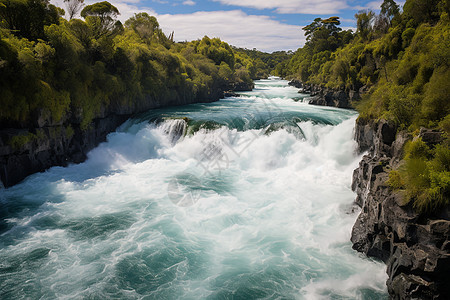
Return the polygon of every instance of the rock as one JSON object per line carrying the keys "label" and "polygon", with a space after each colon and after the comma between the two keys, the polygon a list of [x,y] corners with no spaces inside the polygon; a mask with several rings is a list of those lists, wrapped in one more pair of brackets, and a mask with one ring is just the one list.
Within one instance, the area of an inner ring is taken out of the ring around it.
{"label": "rock", "polygon": [[422,141],[426,143],[428,146],[432,147],[442,142],[443,141],[443,137],[441,132],[434,130],[427,129],[422,127],[420,130],[418,137],[422,139]]}
{"label": "rock", "polygon": [[[84,112],[80,109],[74,110],[64,118],[56,122],[43,110],[37,110],[32,117],[32,124],[26,124],[10,123],[2,121],[1,125],[10,127],[1,127],[0,134],[0,180],[5,187],[9,187],[18,183],[31,174],[44,171],[53,166],[66,166],[69,162],[80,163],[86,159],[87,153],[100,143],[105,141],[107,135],[114,130],[132,115],[163,106],[171,106],[202,102],[211,102],[219,100],[223,95],[223,87],[217,86],[206,93],[194,95],[185,95],[174,90],[159,98],[145,97],[141,100],[126,105],[119,100],[112,100],[108,106],[102,106],[100,111],[87,130],[81,130],[80,125]],[[17,149],[8,144],[12,136],[29,135],[34,135],[32,139]],[[237,90],[248,90],[254,86],[244,83],[239,83],[234,86]],[[67,129],[70,125],[73,132],[69,134]]]}
{"label": "rock", "polygon": [[243,91],[251,91],[254,87],[253,81],[250,85],[250,83],[242,82],[238,82],[240,83],[234,83],[232,86],[232,90],[236,92]]}
{"label": "rock", "polygon": [[407,141],[411,140],[411,134],[405,131],[402,131],[398,132],[394,141],[391,146],[391,152],[390,154],[392,158],[390,164],[391,164],[393,168],[397,168],[398,164],[400,163],[401,159],[403,156],[403,148]]}
{"label": "rock", "polygon": [[359,91],[351,90],[347,90],[335,89],[327,88],[323,86],[315,85],[304,84],[297,80],[292,80],[289,84],[296,87],[300,89],[298,93],[310,93],[311,98],[309,104],[315,105],[328,106],[343,108],[352,108],[352,102],[356,102],[361,100],[361,94],[367,91],[361,88]]}
{"label": "rock", "polygon": [[224,91],[223,97],[239,97],[241,96],[233,91],[226,91],[225,93]]}
{"label": "rock", "polygon": [[361,100],[361,97],[358,91],[350,90],[348,94],[349,100],[352,102],[356,102]]}
{"label": "rock", "polygon": [[358,140],[358,147],[357,149],[359,153],[362,153],[366,151],[370,151],[373,152],[374,146],[374,134],[375,136],[374,126],[372,123],[368,122],[361,118],[358,118],[356,122],[355,129],[355,138],[357,142]]}
{"label": "rock", "polygon": [[342,108],[351,108],[348,95],[344,91],[340,90],[336,90],[320,87],[316,87],[311,90],[311,95],[312,97],[309,104],[325,106],[330,106]]}
{"label": "rock", "polygon": [[[447,282],[450,271],[450,208],[447,207],[437,214],[425,218],[416,212],[410,203],[405,203],[403,191],[394,192],[387,186],[388,172],[394,167],[400,164],[404,145],[412,137],[407,133],[402,131],[397,133],[396,126],[384,120],[370,123],[358,119],[355,131],[355,137],[359,145],[358,151],[369,151],[362,159],[358,168],[354,171],[352,188],[357,194],[356,202],[362,209],[352,229],[351,241],[354,249],[367,255],[378,258],[386,263],[388,276],[387,286],[391,299],[447,299],[450,294],[450,286]],[[423,140],[432,145],[440,141],[439,133],[424,129],[421,132]]]}
{"label": "rock", "polygon": [[303,88],[303,85],[301,81],[296,79],[291,80],[288,84],[288,85],[293,86],[300,89]]}
{"label": "rock", "polygon": [[392,123],[382,119],[376,123],[376,133],[374,136],[374,153],[375,157],[390,156],[391,148],[392,144],[396,138],[397,126]]}

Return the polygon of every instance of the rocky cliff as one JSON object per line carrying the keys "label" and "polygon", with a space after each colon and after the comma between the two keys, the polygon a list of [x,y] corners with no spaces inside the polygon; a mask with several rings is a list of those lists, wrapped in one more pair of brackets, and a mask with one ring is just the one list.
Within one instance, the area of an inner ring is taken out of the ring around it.
{"label": "rocky cliff", "polygon": [[[102,108],[98,115],[86,129],[82,129],[81,123],[82,117],[80,112],[69,112],[64,119],[58,122],[53,121],[49,115],[44,113],[37,113],[29,124],[20,124],[14,127],[5,125],[0,131],[0,187],[9,187],[23,180],[26,176],[43,171],[53,166],[65,166],[69,163],[80,163],[86,159],[86,154],[100,143],[105,141],[107,134],[113,131],[133,114],[164,106],[171,106],[202,102],[211,102],[219,100],[224,94],[222,88],[216,88],[207,95],[203,94],[199,97],[195,97],[174,91],[159,99],[147,98],[140,102],[129,104],[123,104],[118,101]],[[240,88],[245,88],[241,84]]]}
{"label": "rocky cliff", "polygon": [[[412,137],[407,133],[401,131],[397,133],[397,129],[394,125],[382,120],[377,122],[366,122],[358,120],[355,134],[360,152],[368,152],[362,159],[358,168],[354,171],[352,188],[357,194],[356,202],[362,209],[353,227],[351,240],[354,249],[369,256],[378,258],[386,263],[388,278],[387,285],[389,293],[392,299],[450,299],[450,287],[448,283],[450,272],[450,244],[449,240],[450,230],[450,208],[448,207],[437,214],[425,216],[418,214],[413,208],[411,204],[406,204],[401,191],[393,192],[386,183],[389,171],[401,164],[402,151],[403,145]],[[422,140],[432,145],[439,140],[438,133],[423,129],[419,132]]]}
{"label": "rocky cliff", "polygon": [[360,95],[365,92],[363,87],[358,91],[348,90],[334,89],[325,87],[320,85],[308,84],[304,84],[298,80],[293,80],[289,82],[289,86],[290,85],[300,89],[298,93],[303,93],[310,94],[311,98],[309,104],[315,105],[328,106],[343,108],[352,108],[351,103],[357,101],[361,99]]}

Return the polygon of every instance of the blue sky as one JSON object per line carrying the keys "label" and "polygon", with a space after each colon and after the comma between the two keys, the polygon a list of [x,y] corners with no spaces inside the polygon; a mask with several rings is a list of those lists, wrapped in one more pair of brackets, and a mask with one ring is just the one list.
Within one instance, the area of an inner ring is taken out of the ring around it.
{"label": "blue sky", "polygon": [[[295,50],[305,44],[305,38],[301,28],[312,22],[316,17],[326,18],[330,16],[340,16],[343,29],[355,28],[354,14],[363,9],[378,10],[382,0],[369,1],[365,0],[109,0],[121,13],[119,19],[123,22],[136,13],[144,11],[157,17],[161,27],[166,33],[174,32],[175,40],[180,41],[199,39],[206,35],[219,38],[235,46],[261,50],[268,52],[279,50]],[[52,2],[64,8],[63,0],[52,0]],[[86,5],[99,1],[85,0]]]}

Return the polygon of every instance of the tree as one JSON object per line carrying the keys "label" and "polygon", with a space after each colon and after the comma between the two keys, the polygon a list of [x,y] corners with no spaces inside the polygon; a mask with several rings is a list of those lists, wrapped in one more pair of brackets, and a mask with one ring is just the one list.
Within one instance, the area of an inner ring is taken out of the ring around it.
{"label": "tree", "polygon": [[305,32],[305,34],[307,41],[311,40],[315,31],[320,28],[322,27],[322,19],[320,18],[316,18],[312,23],[302,28]]}
{"label": "tree", "polygon": [[33,40],[44,38],[44,26],[59,23],[59,17],[64,14],[65,11],[49,3],[49,0],[0,0],[0,25],[1,26],[11,30],[15,35]]}
{"label": "tree", "polygon": [[379,15],[375,17],[375,21],[374,28],[376,32],[383,34],[387,33],[389,28],[393,25],[393,22],[400,21],[400,13],[399,6],[392,0],[384,0],[381,6],[381,10]]}
{"label": "tree", "polygon": [[90,48],[92,41],[91,39],[92,35],[91,28],[83,21],[79,19],[73,19],[69,21],[69,26],[70,30],[73,34],[80,42],[83,46],[83,47],[87,49]]}
{"label": "tree", "polygon": [[64,0],[64,1],[70,21],[74,16],[78,14],[78,13],[84,5],[84,0]]}
{"label": "tree", "polygon": [[400,14],[399,6],[392,0],[384,0],[382,4],[381,5],[381,10],[380,14],[384,16],[390,20],[391,21],[392,19]]}
{"label": "tree", "polygon": [[364,40],[368,40],[370,34],[372,30],[372,22],[375,16],[374,12],[370,10],[365,10],[367,11],[359,11],[358,14],[354,14],[357,21],[357,34]]}
{"label": "tree", "polygon": [[407,0],[403,8],[406,18],[413,19],[416,25],[426,22],[434,23],[438,21],[440,17],[439,8],[440,4],[444,1],[434,0]]}
{"label": "tree", "polygon": [[339,20],[339,17],[335,16],[331,17],[328,17],[330,18],[321,21],[324,27],[329,30],[331,35],[333,35],[338,32],[342,30],[342,29],[338,27],[341,24]]}
{"label": "tree", "polygon": [[334,51],[340,46],[342,46],[342,37],[338,34],[342,30],[339,26],[340,24],[339,17],[334,16],[327,19],[316,18],[312,23],[302,28],[305,32],[305,36],[307,37],[307,42],[305,46],[310,49],[314,53],[329,50]]}
{"label": "tree", "polygon": [[117,8],[108,2],[107,1],[103,1],[86,6],[81,12],[81,16],[85,18],[86,22],[92,29],[94,38],[98,39],[104,36],[112,36],[120,32],[123,27],[120,21],[116,20],[116,16],[120,14]]}
{"label": "tree", "polygon": [[151,39],[155,31],[159,30],[159,24],[156,18],[147,14],[146,12],[136,14],[125,22],[125,27],[129,28],[133,30],[143,39]]}
{"label": "tree", "polygon": [[334,16],[327,19],[316,18],[312,23],[302,28],[305,32],[305,36],[307,37],[307,41],[314,39],[315,35],[320,31],[321,31],[326,35],[335,35],[342,30],[342,29],[338,27],[340,24],[339,17]]}

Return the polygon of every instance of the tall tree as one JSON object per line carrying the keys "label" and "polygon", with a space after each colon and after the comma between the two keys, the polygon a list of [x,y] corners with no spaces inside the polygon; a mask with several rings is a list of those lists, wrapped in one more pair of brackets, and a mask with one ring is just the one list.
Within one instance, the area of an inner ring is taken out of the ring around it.
{"label": "tall tree", "polygon": [[380,13],[391,21],[392,19],[400,14],[399,6],[397,5],[395,1],[391,0],[384,0],[382,4],[381,5],[381,9]]}
{"label": "tall tree", "polygon": [[64,1],[70,21],[74,16],[76,16],[81,9],[84,5],[84,0],[64,0]]}
{"label": "tall tree", "polygon": [[142,12],[144,13],[138,13],[136,14],[125,22],[125,27],[133,29],[142,39],[151,39],[155,31],[159,30],[159,24],[156,18],[147,14],[148,13]]}
{"label": "tall tree", "polygon": [[370,10],[365,10],[367,11],[359,11],[356,15],[355,13],[355,17],[357,21],[357,34],[364,40],[368,40],[371,32],[372,30],[372,23],[375,16],[374,12]]}
{"label": "tall tree", "polygon": [[317,18],[310,24],[302,28],[305,32],[307,40],[306,47],[310,49],[314,53],[329,50],[333,51],[337,49],[342,43],[342,38],[339,33],[343,30],[339,26],[340,24],[339,17],[334,16],[326,19]]}
{"label": "tall tree", "polygon": [[16,35],[30,39],[35,40],[40,38],[44,38],[44,26],[59,23],[59,17],[64,14],[64,10],[50,4],[49,0],[0,0],[0,26],[11,30]]}
{"label": "tall tree", "polygon": [[103,1],[86,6],[81,12],[81,16],[85,18],[86,22],[92,29],[94,36],[94,38],[98,39],[104,36],[112,36],[118,33],[123,27],[120,21],[116,20],[116,16],[120,14],[117,8],[107,1]]}
{"label": "tall tree", "polygon": [[320,18],[316,18],[312,23],[302,28],[303,31],[305,31],[305,34],[307,41],[311,40],[315,31],[322,27],[322,19]]}
{"label": "tall tree", "polygon": [[[408,18],[413,19],[416,25],[421,23],[426,22],[434,23],[438,21],[440,17],[439,6],[444,6],[443,3],[445,1],[433,0],[408,0],[403,7],[404,15]],[[448,0],[447,1],[447,9],[449,5]]]}

